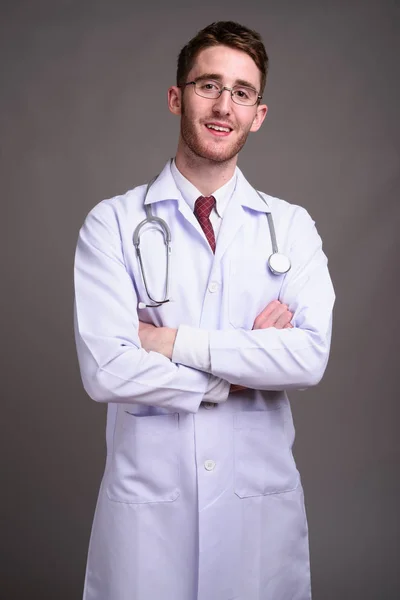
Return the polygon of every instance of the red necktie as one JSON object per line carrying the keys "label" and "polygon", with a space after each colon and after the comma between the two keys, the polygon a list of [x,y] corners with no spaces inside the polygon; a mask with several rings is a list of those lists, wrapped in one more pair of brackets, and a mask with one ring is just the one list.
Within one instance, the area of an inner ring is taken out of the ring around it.
{"label": "red necktie", "polygon": [[205,197],[201,196],[195,201],[194,213],[199,222],[199,223],[203,230],[213,252],[214,254],[216,245],[214,231],[209,217],[213,208],[215,204],[215,200],[214,196]]}

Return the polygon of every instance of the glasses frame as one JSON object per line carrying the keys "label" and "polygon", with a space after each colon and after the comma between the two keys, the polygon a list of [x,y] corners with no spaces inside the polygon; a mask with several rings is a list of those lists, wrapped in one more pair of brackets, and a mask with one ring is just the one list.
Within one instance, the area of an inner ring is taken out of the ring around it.
{"label": "glasses frame", "polygon": [[[208,96],[204,96],[198,93],[197,89],[197,85],[198,81],[191,81],[184,84],[183,87],[186,87],[193,84],[195,93],[200,97],[205,98],[210,100],[214,100],[219,99],[221,95],[225,90],[230,92],[231,100],[236,104],[240,106],[244,106],[249,107],[254,106],[262,100],[262,96],[258,94],[256,89],[245,86],[235,86],[232,88],[226,86],[222,86],[217,96],[214,98]],[[245,104],[238,102],[234,99],[233,92],[235,87],[246,87],[249,89],[253,89],[257,94],[257,97],[254,103],[250,104]],[[215,83],[219,83],[216,80]]]}

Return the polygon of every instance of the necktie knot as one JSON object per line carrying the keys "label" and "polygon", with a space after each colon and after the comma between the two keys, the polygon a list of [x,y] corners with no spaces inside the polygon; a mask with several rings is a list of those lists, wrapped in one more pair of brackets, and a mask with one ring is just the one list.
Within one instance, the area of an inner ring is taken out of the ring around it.
{"label": "necktie knot", "polygon": [[205,197],[201,196],[195,201],[194,213],[199,222],[200,225],[203,230],[213,252],[215,252],[215,245],[216,247],[215,237],[212,225],[209,217],[214,206],[216,202],[214,196]]}
{"label": "necktie knot", "polygon": [[200,221],[200,219],[208,219],[215,204],[215,200],[214,196],[204,197],[205,196],[200,196],[195,203],[194,213],[197,219]]}

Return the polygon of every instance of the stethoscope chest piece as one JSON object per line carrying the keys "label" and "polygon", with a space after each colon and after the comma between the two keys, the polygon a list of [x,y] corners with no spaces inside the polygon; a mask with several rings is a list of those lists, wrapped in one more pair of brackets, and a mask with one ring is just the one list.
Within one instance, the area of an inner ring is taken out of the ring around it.
{"label": "stethoscope chest piece", "polygon": [[290,270],[291,266],[290,259],[286,255],[276,252],[275,252],[268,258],[268,265],[271,271],[275,275],[282,275],[286,273]]}
{"label": "stethoscope chest piece", "polygon": [[[162,219],[153,215],[151,208],[151,204],[146,204],[146,200],[148,192],[156,177],[148,185],[145,194],[144,205],[146,218],[138,224],[133,234],[133,243],[136,250],[140,270],[147,295],[151,303],[139,302],[138,309],[149,308],[158,308],[171,301],[169,297],[169,261],[171,249],[171,232],[166,222]],[[163,236],[166,249],[166,259],[165,290],[163,299],[157,300],[150,295],[140,248],[140,234],[143,227],[150,223],[159,227]],[[271,240],[272,252],[268,260],[268,266],[272,274],[278,276],[286,274],[291,269],[291,263],[289,258],[285,255],[278,252],[278,248],[273,220],[270,211],[266,212]],[[267,203],[265,198],[256,190],[257,193],[266,205]]]}

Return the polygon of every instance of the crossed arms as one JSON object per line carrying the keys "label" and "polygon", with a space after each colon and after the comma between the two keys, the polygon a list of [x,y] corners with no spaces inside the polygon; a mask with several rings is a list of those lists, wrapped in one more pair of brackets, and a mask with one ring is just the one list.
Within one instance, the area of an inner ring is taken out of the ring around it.
{"label": "crossed arms", "polygon": [[[149,352],[157,352],[172,360],[173,356],[173,350],[178,330],[166,327],[157,327],[151,324],[139,321],[139,337],[143,348]],[[291,321],[293,315],[289,310],[286,304],[282,303],[278,300],[274,300],[267,305],[254,321],[253,330],[273,327],[280,329],[292,328]],[[230,392],[240,391],[246,389],[245,387],[237,384],[230,385]]]}
{"label": "crossed arms", "polygon": [[[135,288],[127,268],[121,246],[121,238],[113,207],[106,203],[97,206],[88,216],[80,232],[75,259],[75,332],[78,356],[83,384],[87,392],[95,401],[155,405],[176,411],[196,412],[208,389],[212,377],[232,384],[258,390],[274,390],[309,387],[319,382],[327,365],[331,332],[331,316],[334,299],[333,290],[320,240],[313,223],[306,211],[300,211],[296,218],[291,249],[292,268],[282,285],[280,296],[283,303],[272,303],[257,317],[251,330],[237,329],[212,330],[206,332],[209,341],[210,367],[202,371],[197,364],[171,360],[176,330],[162,327],[156,328],[140,323],[135,307],[138,301]],[[200,334],[201,330],[193,329],[193,335]]]}
{"label": "crossed arms", "polygon": [[[161,353],[167,358],[172,359],[174,345],[177,333],[177,329],[165,327],[157,327],[151,324],[139,321],[139,335],[142,346],[147,352],[151,351]],[[278,329],[291,328],[290,322],[293,316],[286,305],[277,300],[273,300],[266,307],[254,321],[253,330],[258,329],[266,329],[270,327],[274,327]]]}

